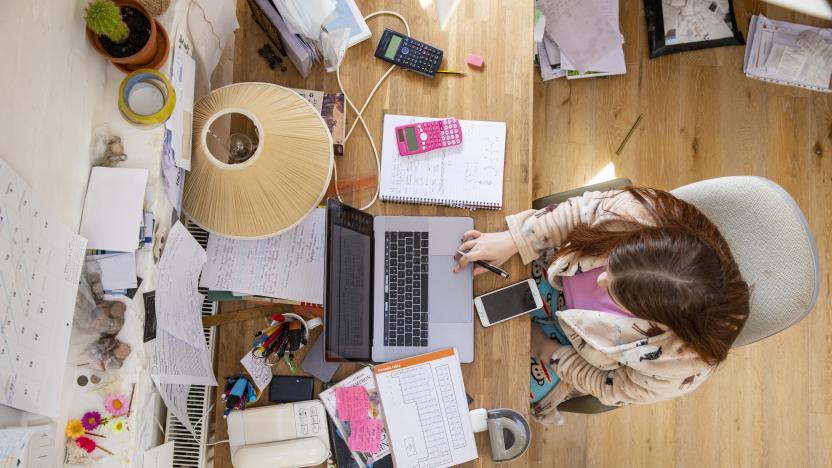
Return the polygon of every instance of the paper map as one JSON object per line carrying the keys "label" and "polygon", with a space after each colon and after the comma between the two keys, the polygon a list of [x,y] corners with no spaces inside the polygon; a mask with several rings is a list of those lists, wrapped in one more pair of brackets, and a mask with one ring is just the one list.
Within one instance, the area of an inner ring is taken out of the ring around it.
{"label": "paper map", "polygon": [[0,159],[0,403],[19,409],[53,417],[58,416],[64,374],[78,283],[87,241],[51,217],[28,185]]}

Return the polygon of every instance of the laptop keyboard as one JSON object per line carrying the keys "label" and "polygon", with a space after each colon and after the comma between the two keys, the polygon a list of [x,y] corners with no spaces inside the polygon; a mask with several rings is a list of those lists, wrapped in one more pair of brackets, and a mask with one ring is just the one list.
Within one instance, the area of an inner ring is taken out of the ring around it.
{"label": "laptop keyboard", "polygon": [[385,232],[385,264],[384,307],[385,312],[384,329],[384,346],[411,346],[428,347],[428,253],[429,237],[428,232]]}

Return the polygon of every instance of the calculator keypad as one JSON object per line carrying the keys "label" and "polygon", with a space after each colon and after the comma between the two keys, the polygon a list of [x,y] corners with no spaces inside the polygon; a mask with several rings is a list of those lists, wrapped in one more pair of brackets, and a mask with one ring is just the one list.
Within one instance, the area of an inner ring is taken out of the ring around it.
{"label": "calculator keypad", "polygon": [[415,71],[430,75],[434,75],[439,66],[442,56],[442,51],[438,49],[410,38],[404,38],[397,55],[396,60],[399,64]]}
{"label": "calculator keypad", "polygon": [[455,119],[444,119],[435,121],[421,123],[417,125],[417,131],[419,135],[420,142],[419,143],[423,151],[428,151],[458,145],[462,142],[462,136],[459,127],[459,122]]}

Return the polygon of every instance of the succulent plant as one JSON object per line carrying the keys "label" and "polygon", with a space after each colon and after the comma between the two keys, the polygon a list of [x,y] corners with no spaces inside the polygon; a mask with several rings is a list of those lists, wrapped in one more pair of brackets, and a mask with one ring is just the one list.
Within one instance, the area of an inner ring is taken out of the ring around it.
{"label": "succulent plant", "polygon": [[89,28],[98,35],[102,35],[117,43],[123,42],[129,35],[129,28],[123,20],[121,14],[121,9],[111,0],[95,0],[88,5],[86,9],[86,21]]}

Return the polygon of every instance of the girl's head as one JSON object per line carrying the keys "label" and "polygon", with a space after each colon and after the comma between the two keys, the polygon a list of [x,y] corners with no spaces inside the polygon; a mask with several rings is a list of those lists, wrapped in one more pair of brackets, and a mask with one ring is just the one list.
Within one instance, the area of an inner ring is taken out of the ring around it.
{"label": "girl's head", "polygon": [[742,278],[727,243],[714,224],[696,208],[666,192],[647,188],[630,187],[626,189],[652,216],[652,224],[646,225],[624,218],[602,222],[593,226],[581,225],[572,231],[558,254],[576,253],[580,255],[608,256],[607,287],[612,299],[634,316],[667,325],[708,363],[716,364],[724,360],[748,317],[750,296],[749,287]]}

